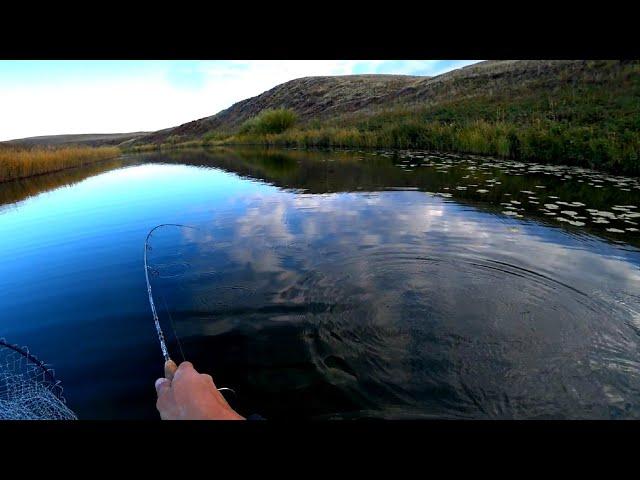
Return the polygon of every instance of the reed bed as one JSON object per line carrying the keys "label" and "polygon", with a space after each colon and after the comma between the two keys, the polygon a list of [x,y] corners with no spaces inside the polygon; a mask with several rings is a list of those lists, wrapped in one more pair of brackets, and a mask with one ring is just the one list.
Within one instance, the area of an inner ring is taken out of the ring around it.
{"label": "reed bed", "polygon": [[64,170],[69,168],[80,167],[118,156],[121,151],[116,147],[92,147],[71,146],[67,147],[50,148],[40,147],[27,148],[13,147],[0,147],[0,182],[14,180]]}

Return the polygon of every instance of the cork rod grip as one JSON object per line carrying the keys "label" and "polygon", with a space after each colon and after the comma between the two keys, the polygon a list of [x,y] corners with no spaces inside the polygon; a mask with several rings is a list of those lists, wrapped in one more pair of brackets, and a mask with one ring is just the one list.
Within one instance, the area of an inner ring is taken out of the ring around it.
{"label": "cork rod grip", "polygon": [[164,376],[169,380],[173,380],[174,375],[177,369],[178,368],[176,364],[173,360],[170,359],[165,362],[164,367]]}

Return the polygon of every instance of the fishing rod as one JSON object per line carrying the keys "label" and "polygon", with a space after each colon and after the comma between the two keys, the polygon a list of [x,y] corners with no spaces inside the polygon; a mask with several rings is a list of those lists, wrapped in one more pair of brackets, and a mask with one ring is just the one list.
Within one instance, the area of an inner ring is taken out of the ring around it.
{"label": "fishing rod", "polygon": [[149,269],[147,259],[147,253],[149,249],[148,242],[153,232],[160,227],[169,226],[174,226],[193,229],[197,229],[194,227],[181,224],[165,223],[156,226],[149,231],[146,237],[144,245],[144,259],[145,275],[149,301],[156,330],[165,363],[164,367],[165,373],[165,377],[171,380],[177,368],[177,364],[171,359],[167,347],[163,331],[160,324],[156,309],[148,273]]}
{"label": "fishing rod", "polygon": [[[170,223],[165,223],[153,227],[147,234],[144,244],[144,258],[145,276],[149,301],[153,317],[156,330],[165,364],[164,365],[165,378],[172,380],[178,365],[170,358],[163,331],[160,324],[156,309],[148,273],[149,269],[147,259],[147,253],[149,249],[148,242],[153,232],[160,227],[169,226],[176,226],[196,230],[200,230],[196,227],[187,225]],[[235,390],[227,387],[219,387],[217,391],[230,391],[235,394]],[[172,324],[175,337],[182,352],[179,339]]]}

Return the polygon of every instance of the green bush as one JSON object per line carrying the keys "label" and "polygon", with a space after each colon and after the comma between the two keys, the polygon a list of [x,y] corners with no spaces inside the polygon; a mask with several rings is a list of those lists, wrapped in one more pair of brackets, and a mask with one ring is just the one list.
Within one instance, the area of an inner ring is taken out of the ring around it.
{"label": "green bush", "polygon": [[285,131],[294,125],[297,119],[297,115],[293,110],[281,108],[282,109],[271,109],[262,111],[260,114],[246,121],[240,129],[240,134],[278,134]]}

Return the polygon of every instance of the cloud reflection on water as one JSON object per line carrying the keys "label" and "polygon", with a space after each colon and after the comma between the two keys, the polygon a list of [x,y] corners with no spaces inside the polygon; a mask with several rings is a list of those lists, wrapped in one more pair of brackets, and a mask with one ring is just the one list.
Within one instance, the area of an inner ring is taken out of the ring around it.
{"label": "cloud reflection on water", "polygon": [[[221,250],[269,305],[303,305],[307,311],[266,315],[262,321],[298,324],[309,359],[326,382],[338,387],[362,405],[376,404],[381,411],[402,406],[406,412],[469,416],[608,416],[613,408],[624,409],[629,395],[640,387],[637,359],[637,309],[640,280],[637,252],[620,249],[590,236],[578,236],[533,222],[517,221],[411,190],[368,194],[349,193],[309,195],[286,192],[250,195],[236,199],[245,209],[235,217],[218,212],[206,229],[209,240],[227,242]],[[313,305],[331,305],[327,310],[313,311]],[[224,307],[215,314],[224,317]],[[269,339],[269,328],[262,334]]]}

